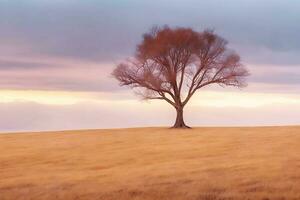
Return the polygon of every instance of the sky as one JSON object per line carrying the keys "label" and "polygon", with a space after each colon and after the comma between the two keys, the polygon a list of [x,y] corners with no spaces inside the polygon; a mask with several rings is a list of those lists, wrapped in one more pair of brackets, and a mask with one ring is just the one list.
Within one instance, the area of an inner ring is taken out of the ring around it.
{"label": "sky", "polygon": [[251,73],[247,80],[249,86],[244,89],[211,87],[205,88],[197,93],[186,108],[184,115],[187,124],[193,126],[249,126],[272,125],[300,125],[300,0],[211,0],[207,1],[191,0],[47,0],[0,0],[0,132],[57,130],[134,127],[149,126],[172,126],[176,113],[167,103],[160,101],[143,101],[129,89],[119,87],[118,82],[112,78],[111,73],[118,63],[134,54],[136,46],[142,39],[142,34],[146,32],[153,26],[190,27],[199,32],[209,28],[228,40],[230,47],[240,54],[243,63]]}

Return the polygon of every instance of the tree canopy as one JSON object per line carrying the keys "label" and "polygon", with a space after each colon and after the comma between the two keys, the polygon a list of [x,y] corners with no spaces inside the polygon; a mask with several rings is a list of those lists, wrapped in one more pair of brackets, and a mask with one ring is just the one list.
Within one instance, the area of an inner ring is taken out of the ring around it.
{"label": "tree canopy", "polygon": [[184,122],[183,117],[183,108],[189,101],[196,91],[208,85],[217,84],[221,86],[227,86],[242,87],[246,86],[245,77],[249,74],[246,68],[241,64],[239,55],[235,52],[227,47],[227,41],[210,30],[206,30],[202,32],[197,32],[189,28],[171,28],[166,26],[161,28],[154,28],[143,36],[143,40],[137,47],[134,57],[128,59],[117,66],[112,73],[122,86],[129,86],[145,99],[156,99],[165,100],[176,109],[177,115],[174,127],[187,127]]}

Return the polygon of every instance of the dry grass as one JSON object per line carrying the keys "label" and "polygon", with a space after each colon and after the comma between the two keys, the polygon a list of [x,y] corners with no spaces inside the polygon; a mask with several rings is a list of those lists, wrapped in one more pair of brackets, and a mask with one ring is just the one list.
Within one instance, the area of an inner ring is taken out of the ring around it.
{"label": "dry grass", "polygon": [[265,127],[263,128],[197,128],[189,130],[175,130],[164,128],[149,128],[133,129],[77,131],[49,133],[0,134],[0,199],[10,200],[19,199],[106,199],[122,199],[168,199],[173,200],[180,199],[191,200],[244,199],[277,200],[292,199],[300,199],[300,127]]}

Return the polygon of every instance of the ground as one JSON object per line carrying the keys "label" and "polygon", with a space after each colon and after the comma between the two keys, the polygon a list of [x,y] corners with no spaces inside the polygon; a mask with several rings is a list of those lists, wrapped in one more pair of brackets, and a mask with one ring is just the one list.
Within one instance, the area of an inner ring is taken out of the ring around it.
{"label": "ground", "polygon": [[285,127],[227,128],[196,128],[190,129],[146,128],[106,130],[94,130],[55,132],[31,133],[0,134],[0,200],[31,199],[59,199],[63,200],[74,199],[103,199],[107,200],[114,199],[120,200],[129,199],[144,200],[151,199],[186,200],[249,199],[268,200],[300,199],[300,127]]}

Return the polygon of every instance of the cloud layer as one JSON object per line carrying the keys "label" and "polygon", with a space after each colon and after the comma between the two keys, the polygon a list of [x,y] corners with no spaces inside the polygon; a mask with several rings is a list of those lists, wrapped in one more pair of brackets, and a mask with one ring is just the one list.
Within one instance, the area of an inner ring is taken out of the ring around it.
{"label": "cloud layer", "polygon": [[[71,1],[27,0],[13,1],[5,0],[0,2],[0,25],[1,29],[0,36],[0,70],[1,88],[12,89],[26,88],[70,90],[111,90],[111,82],[108,75],[116,63],[133,54],[136,45],[141,39],[142,34],[148,30],[152,25],[188,26],[200,31],[206,28],[211,28],[229,40],[231,47],[241,54],[243,60],[246,64],[262,66],[272,71],[274,67],[285,68],[292,65],[299,72],[300,62],[300,40],[299,36],[300,28],[297,24],[300,20],[300,2],[295,0],[282,1],[276,0],[268,0],[258,1],[248,0],[244,1],[232,0],[227,1],[221,0],[204,1],[188,0],[184,2],[177,0],[171,2],[167,0],[157,1],[139,1],[135,0],[99,1],[92,0],[82,1],[77,0]],[[250,81],[273,82],[279,81],[287,84],[300,84],[300,80],[294,73],[295,69],[286,70],[281,78],[272,78],[272,72],[268,72],[262,77],[255,77]],[[86,81],[84,76],[75,78],[72,73],[79,73],[89,75],[98,73],[100,81],[91,76],[91,81]],[[255,69],[250,69],[253,75],[257,75]],[[66,65],[65,60],[73,60]],[[294,76],[290,79],[286,79],[282,77]],[[67,75],[61,72],[66,69]],[[69,70],[73,66],[74,71]],[[32,76],[27,75],[32,72]]]}

